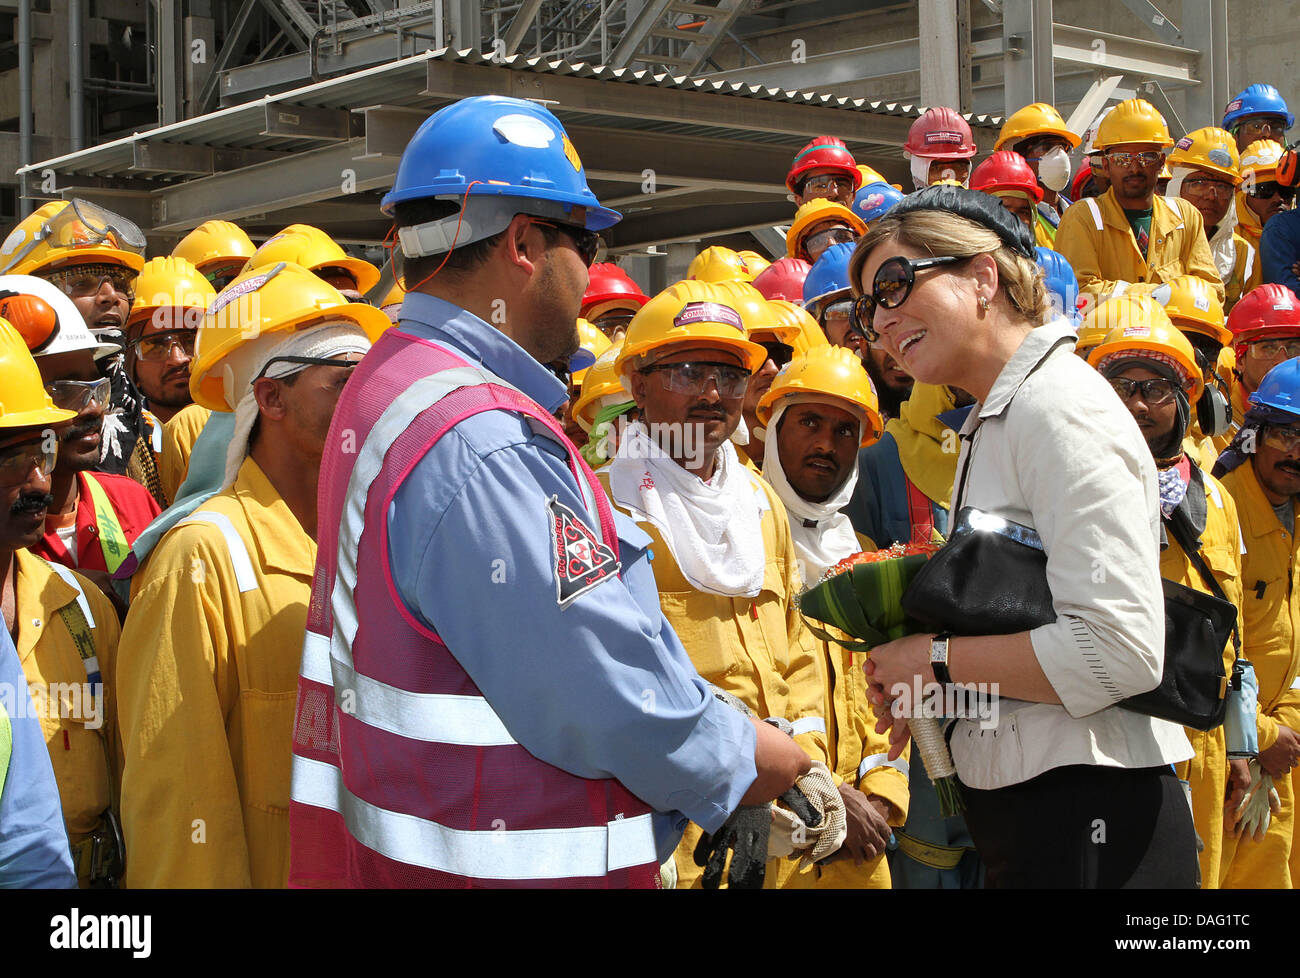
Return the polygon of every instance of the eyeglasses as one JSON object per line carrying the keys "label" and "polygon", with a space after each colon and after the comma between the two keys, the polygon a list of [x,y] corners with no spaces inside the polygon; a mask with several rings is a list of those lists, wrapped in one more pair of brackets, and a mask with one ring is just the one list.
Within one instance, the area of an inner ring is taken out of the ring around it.
{"label": "eyeglasses", "polygon": [[1297,192],[1297,188],[1283,186],[1275,181],[1264,181],[1256,184],[1246,191],[1249,196],[1259,199],[1266,199],[1276,196],[1281,198],[1284,203],[1289,203],[1295,199]]}
{"label": "eyeglasses", "polygon": [[1150,167],[1160,162],[1164,158],[1161,152],[1147,151],[1142,153],[1121,152],[1105,153],[1107,159],[1113,164],[1119,167],[1125,168],[1136,164],[1144,168]]}
{"label": "eyeglasses", "polygon": [[806,194],[810,191],[817,192],[837,192],[841,190],[852,190],[855,182],[851,177],[829,174],[808,177],[802,182],[800,190],[801,196]]}
{"label": "eyeglasses", "polygon": [[97,295],[106,281],[115,291],[133,301],[133,291],[137,274],[128,268],[103,264],[87,264],[47,272],[45,277],[73,299]]}
{"label": "eyeglasses", "polygon": [[850,328],[870,342],[878,341],[879,335],[872,324],[876,307],[897,308],[906,301],[914,285],[916,272],[928,268],[965,261],[974,256],[945,256],[916,260],[896,255],[882,263],[875,273],[872,292],[858,297],[851,305]]}
{"label": "eyeglasses", "polygon": [[758,342],[767,352],[767,356],[778,368],[787,364],[793,359],[794,351],[793,346],[777,341]]}
{"label": "eyeglasses", "polygon": [[574,244],[585,265],[589,268],[593,263],[599,250],[600,240],[599,235],[593,231],[575,226],[553,222],[536,218],[530,218],[531,222],[537,225],[555,228],[570,238]]}
{"label": "eyeglasses", "polygon": [[[286,355],[273,357],[266,363],[258,374],[250,381],[250,385],[260,379],[264,378],[268,370],[276,363],[290,363],[305,366],[322,366],[353,369],[359,361],[343,360],[328,358]],[[282,377],[274,379],[285,379]]]}
{"label": "eyeglasses", "polygon": [[632,313],[611,315],[603,317],[593,323],[602,333],[609,337],[619,330],[626,330],[633,317]]}
{"label": "eyeglasses", "polygon": [[1285,339],[1260,340],[1248,343],[1248,349],[1257,359],[1272,360],[1284,353],[1288,359],[1294,357],[1300,356],[1300,338]]}
{"label": "eyeglasses", "polygon": [[1234,185],[1228,182],[1206,178],[1185,179],[1181,187],[1203,195],[1213,195],[1223,199],[1228,199],[1234,191]]}
{"label": "eyeglasses", "polygon": [[158,362],[165,361],[170,358],[173,349],[179,349],[183,358],[188,359],[194,356],[197,330],[192,329],[183,329],[157,333],[135,340],[132,345],[138,358],[145,361]]}
{"label": "eyeglasses", "polygon": [[679,394],[696,395],[704,393],[710,385],[715,385],[721,398],[740,398],[745,394],[750,376],[749,372],[740,367],[710,362],[686,362],[649,366],[642,373],[661,372],[665,389]]}
{"label": "eyeglasses", "polygon": [[92,400],[101,406],[107,406],[111,390],[111,382],[109,378],[103,378],[93,381],[84,381],[66,380],[54,381],[45,385],[45,389],[56,406],[65,410],[80,411],[87,407]]}
{"label": "eyeglasses", "polygon": [[1280,137],[1284,135],[1288,128],[1283,120],[1270,121],[1266,119],[1251,119],[1242,122],[1239,128],[1246,133],[1257,133]]}
{"label": "eyeglasses", "polygon": [[1131,400],[1135,393],[1140,392],[1141,398],[1146,404],[1154,406],[1167,403],[1173,399],[1178,388],[1173,382],[1162,378],[1155,378],[1144,380],[1137,380],[1121,377],[1109,378],[1111,386],[1125,403]]}
{"label": "eyeglasses", "polygon": [[1289,453],[1300,449],[1300,430],[1294,428],[1270,425],[1265,425],[1261,434],[1262,441],[1271,447],[1283,452]]}
{"label": "eyeglasses", "polygon": [[822,308],[818,318],[819,324],[824,327],[829,320],[850,320],[854,300],[848,299],[828,304]]}
{"label": "eyeglasses", "polygon": [[[0,448],[0,487],[11,488],[21,485],[26,482],[32,470],[36,469],[42,479],[49,479],[57,463],[57,440],[52,438],[43,438],[36,442]],[[44,447],[50,442],[49,451]]]}
{"label": "eyeglasses", "polygon": [[850,227],[836,226],[806,237],[803,242],[803,248],[810,254],[819,253],[836,244],[850,243],[856,240],[857,235]]}

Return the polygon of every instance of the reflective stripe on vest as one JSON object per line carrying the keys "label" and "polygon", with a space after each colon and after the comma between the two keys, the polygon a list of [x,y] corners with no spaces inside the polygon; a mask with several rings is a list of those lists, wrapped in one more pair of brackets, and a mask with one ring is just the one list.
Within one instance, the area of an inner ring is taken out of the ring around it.
{"label": "reflective stripe on vest", "polygon": [[2,703],[0,703],[0,795],[2,797],[12,750],[12,730],[10,718]]}
{"label": "reflective stripe on vest", "polygon": [[102,676],[91,629],[95,627],[93,615],[81,585],[72,571],[61,564],[47,561],[47,565],[66,583],[76,591],[76,600],[58,609],[58,613],[75,644],[82,660],[93,695],[98,697],[102,689]]}
{"label": "reflective stripe on vest", "polygon": [[85,477],[95,515],[95,519],[99,541],[105,560],[109,574],[114,574],[130,552],[130,547],[111,502],[102,485],[89,473],[83,473]]}
{"label": "reflective stripe on vest", "polygon": [[223,514],[210,511],[197,511],[176,525],[184,525],[196,523],[204,523],[217,527],[225,540],[234,571],[239,592],[244,593],[259,589],[253,565],[244,542],[229,519]]}
{"label": "reflective stripe on vest", "polygon": [[[322,466],[320,546],[302,660],[294,741],[291,822],[294,844],[289,884],[471,886],[481,881],[574,881],[581,885],[655,885],[658,863],[649,808],[614,779],[585,779],[544,763],[520,747],[436,632],[406,608],[387,563],[387,508],[414,462],[463,419],[485,410],[509,410],[565,447],[576,484],[600,519],[602,537],[618,548],[609,502],[584,465],[543,409],[499,378],[435,344],[393,330],[378,342],[341,399],[333,422],[363,432],[358,452],[350,456],[328,450]],[[507,770],[528,787],[513,815],[494,772]],[[375,776],[375,759],[392,771],[423,757],[426,770],[396,781]],[[480,790],[496,800],[479,809]]]}
{"label": "reflective stripe on vest", "polygon": [[907,778],[911,772],[908,762],[901,756],[890,762],[887,753],[879,753],[864,758],[858,767],[858,781],[871,770],[875,768],[885,766],[895,769]]}
{"label": "reflective stripe on vest", "polygon": [[1247,242],[1245,242],[1247,251],[1245,264],[1244,265],[1242,287],[1245,288],[1246,284],[1252,276],[1256,253],[1254,248]]}
{"label": "reflective stripe on vest", "polygon": [[817,716],[807,716],[791,722],[792,731],[792,735],[798,735],[810,732],[817,732],[826,733],[826,724],[824,718]]}
{"label": "reflective stripe on vest", "polygon": [[1101,213],[1098,204],[1094,198],[1083,198],[1090,211],[1097,231],[1103,231],[1103,222]]}

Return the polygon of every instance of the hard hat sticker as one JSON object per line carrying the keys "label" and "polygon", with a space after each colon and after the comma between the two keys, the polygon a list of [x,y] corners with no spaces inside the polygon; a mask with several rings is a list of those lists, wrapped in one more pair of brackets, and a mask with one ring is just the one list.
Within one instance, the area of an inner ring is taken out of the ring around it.
{"label": "hard hat sticker", "polygon": [[1209,307],[1209,302],[1207,297],[1199,296],[1194,298],[1193,303],[1195,308],[1202,311],[1208,311]]}
{"label": "hard hat sticker", "polygon": [[1185,136],[1178,140],[1175,148],[1181,150],[1187,150],[1192,146],[1193,142],[1191,136]]}
{"label": "hard hat sticker", "polygon": [[705,322],[718,323],[731,326],[744,334],[745,330],[742,319],[736,311],[722,304],[713,302],[692,302],[685,305],[673,320],[673,326],[685,326]]}
{"label": "hard hat sticker", "polygon": [[493,125],[494,131],[508,142],[529,148],[547,148],[557,135],[549,125],[533,116],[521,114],[510,114],[498,118]]}
{"label": "hard hat sticker", "polygon": [[264,274],[251,277],[241,282],[233,283],[225,288],[212,302],[208,308],[207,315],[214,316],[222,309],[241,296],[254,292],[262,288],[265,284],[285,267],[285,262],[280,262]]}
{"label": "hard hat sticker", "polygon": [[581,171],[582,165],[580,158],[574,146],[566,134],[562,138],[564,152],[567,159],[576,171]]}
{"label": "hard hat sticker", "polygon": [[21,228],[15,228],[5,239],[2,245],[0,243],[0,254],[8,255],[18,248],[26,238],[26,232]]}
{"label": "hard hat sticker", "polygon": [[1145,324],[1134,324],[1126,327],[1123,331],[1122,336],[1126,338],[1134,337],[1139,338],[1143,338],[1147,337],[1151,334],[1151,330],[1149,326]]}
{"label": "hard hat sticker", "polygon": [[951,131],[935,131],[926,134],[924,140],[925,144],[945,143],[955,143],[959,144],[963,141],[961,134]]}
{"label": "hard hat sticker", "polygon": [[1228,151],[1220,147],[1216,147],[1208,152],[1207,156],[1209,161],[1220,167],[1228,168],[1232,168],[1232,160]]}

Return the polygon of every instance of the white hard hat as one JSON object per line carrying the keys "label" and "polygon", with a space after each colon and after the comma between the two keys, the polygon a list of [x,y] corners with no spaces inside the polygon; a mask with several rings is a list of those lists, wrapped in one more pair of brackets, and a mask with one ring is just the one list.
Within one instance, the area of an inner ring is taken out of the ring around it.
{"label": "white hard hat", "polygon": [[42,300],[54,310],[58,324],[57,332],[48,344],[32,355],[37,358],[57,354],[82,350],[92,351],[93,358],[97,360],[118,352],[120,348],[117,344],[102,343],[92,334],[72,300],[56,286],[41,278],[28,275],[0,275],[0,293],[33,295]]}

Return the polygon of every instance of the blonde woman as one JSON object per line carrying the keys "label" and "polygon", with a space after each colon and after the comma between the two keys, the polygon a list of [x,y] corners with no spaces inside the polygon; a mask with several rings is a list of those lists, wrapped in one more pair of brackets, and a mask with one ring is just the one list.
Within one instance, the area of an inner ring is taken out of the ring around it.
{"label": "blonde woman", "polygon": [[1169,765],[1193,754],[1180,726],[1120,708],[1119,701],[1158,686],[1163,667],[1164,619],[1158,564],[1160,536],[1156,470],[1138,428],[1106,381],[1073,355],[1075,333],[1064,319],[1049,320],[1031,236],[1015,218],[985,195],[946,185],[912,195],[863,237],[849,265],[856,325],[920,382],[966,389],[978,400],[962,430],[953,513],[970,506],[1034,528],[1042,539],[1056,622],[1014,635],[914,635],[876,648],[865,668],[895,755],[908,739],[907,720],[893,716],[892,699],[918,681],[991,684],[994,724],[958,718],[947,732],[967,805],[966,820],[994,887],[1194,887],[1198,869],[1190,808]]}

